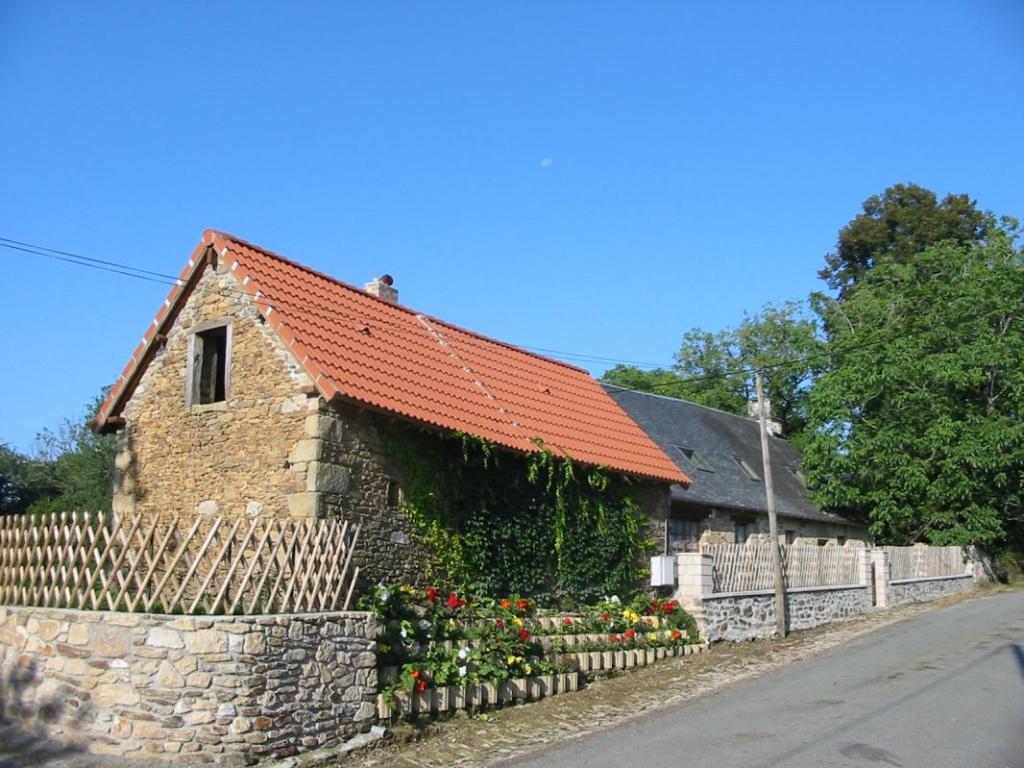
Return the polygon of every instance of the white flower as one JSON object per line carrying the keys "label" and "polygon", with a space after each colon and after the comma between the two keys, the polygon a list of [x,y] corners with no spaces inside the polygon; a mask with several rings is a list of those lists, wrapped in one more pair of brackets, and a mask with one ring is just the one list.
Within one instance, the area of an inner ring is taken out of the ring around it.
{"label": "white flower", "polygon": [[609,600],[610,603],[618,605],[621,601],[617,595],[613,595]]}
{"label": "white flower", "polygon": [[464,647],[459,650],[458,655],[459,660],[466,660],[469,655],[469,649]]}
{"label": "white flower", "polygon": [[459,676],[461,677],[465,677],[467,673],[467,666],[461,666],[458,668]]}
{"label": "white flower", "polygon": [[400,634],[403,639],[407,638],[408,634],[407,629],[403,626],[400,631]]}
{"label": "white flower", "polygon": [[387,602],[390,597],[390,591],[382,586],[379,593],[380,599],[383,602]]}
{"label": "white flower", "polygon": [[431,624],[428,620],[423,619],[418,622],[419,628],[423,630],[430,629]]}

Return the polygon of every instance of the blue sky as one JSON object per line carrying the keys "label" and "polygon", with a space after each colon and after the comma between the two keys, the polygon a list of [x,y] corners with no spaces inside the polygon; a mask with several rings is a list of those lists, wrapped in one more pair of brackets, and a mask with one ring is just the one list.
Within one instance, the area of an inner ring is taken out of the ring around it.
{"label": "blue sky", "polygon": [[[205,227],[224,229],[358,285],[386,271],[394,275],[404,304],[525,347],[669,365],[683,332],[694,325],[717,331],[767,303],[802,297],[823,286],[815,276],[840,227],[856,214],[863,199],[896,182],[914,181],[940,192],[967,192],[995,213],[1023,215],[1024,6],[1017,2],[473,3],[46,2],[0,1],[0,235],[177,275]],[[166,287],[0,249],[3,280],[0,321],[7,372],[0,380],[0,441],[27,450],[36,431],[74,414],[119,372],[166,292]],[[585,365],[598,375],[609,365],[594,361]]]}

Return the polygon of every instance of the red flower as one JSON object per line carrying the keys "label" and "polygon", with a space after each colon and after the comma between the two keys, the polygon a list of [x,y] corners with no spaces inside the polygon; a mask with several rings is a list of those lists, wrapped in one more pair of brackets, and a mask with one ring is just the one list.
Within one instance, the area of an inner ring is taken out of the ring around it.
{"label": "red flower", "polygon": [[450,610],[459,607],[460,602],[458,597],[454,593],[450,593],[448,597],[447,602],[447,606]]}
{"label": "red flower", "polygon": [[505,620],[503,619],[497,619],[496,622],[496,626],[499,628],[505,628],[506,624]]}
{"label": "red flower", "polygon": [[678,602],[675,600],[671,600],[665,602],[662,607],[663,613],[669,614],[674,612],[678,606]]}
{"label": "red flower", "polygon": [[616,635],[615,636],[614,634],[610,636],[610,642],[614,644],[620,642],[620,638]]}
{"label": "red flower", "polygon": [[682,633],[679,629],[675,629],[673,630],[672,631],[672,637],[675,641],[676,640],[680,639],[682,637]]}
{"label": "red flower", "polygon": [[609,613],[605,613],[603,614],[602,615],[602,620],[606,622],[610,621],[611,617]]}
{"label": "red flower", "polygon": [[511,609],[512,604],[512,600],[505,599],[500,601],[500,607],[505,610]]}
{"label": "red flower", "polygon": [[425,691],[427,687],[426,680],[419,679],[415,681],[414,689],[417,694]]}
{"label": "red flower", "polygon": [[415,679],[419,678],[421,674],[420,670],[414,669],[410,672],[411,677]]}
{"label": "red flower", "polygon": [[524,641],[528,640],[531,634],[524,628],[519,630],[519,638]]}
{"label": "red flower", "polygon": [[432,603],[436,602],[438,598],[438,590],[433,587],[428,587],[426,591],[426,596],[428,600]]}
{"label": "red flower", "polygon": [[519,599],[516,604],[517,609],[521,611],[525,611],[528,607],[529,604],[527,600],[523,599]]}
{"label": "red flower", "polygon": [[624,634],[624,636],[628,639],[633,639],[635,636],[635,632],[631,629],[627,629]]}
{"label": "red flower", "polygon": [[566,626],[570,626],[573,622],[572,621],[569,617],[563,617],[562,623]]}

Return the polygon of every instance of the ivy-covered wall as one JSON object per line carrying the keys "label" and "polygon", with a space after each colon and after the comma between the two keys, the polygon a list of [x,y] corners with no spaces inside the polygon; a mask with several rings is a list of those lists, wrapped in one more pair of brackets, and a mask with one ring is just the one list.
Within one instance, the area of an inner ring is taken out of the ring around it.
{"label": "ivy-covered wall", "polygon": [[631,479],[554,456],[538,441],[538,452],[526,456],[501,449],[463,434],[444,437],[411,428],[393,427],[384,442],[385,451],[401,479],[400,509],[427,550],[438,553],[425,572],[430,581],[487,594],[528,594],[546,603],[589,601],[613,594],[630,595],[646,583],[646,556],[657,547],[667,502],[667,487]]}

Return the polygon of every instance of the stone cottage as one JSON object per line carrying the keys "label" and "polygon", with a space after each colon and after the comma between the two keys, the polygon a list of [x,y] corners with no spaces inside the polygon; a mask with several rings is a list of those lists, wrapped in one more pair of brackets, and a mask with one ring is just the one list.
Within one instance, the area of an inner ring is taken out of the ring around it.
{"label": "stone cottage", "polygon": [[[671,489],[671,507],[664,545],[668,554],[698,550],[700,543],[742,543],[768,539],[769,530],[758,421],[675,398],[604,385],[611,397],[646,431],[693,481],[687,484],[674,484]],[[769,437],[779,535],[783,544],[800,544],[864,546],[871,541],[865,523],[820,510],[811,502],[801,468],[801,456],[791,444],[775,434]]]}
{"label": "stone cottage", "polygon": [[117,514],[154,513],[339,516],[361,524],[358,564],[365,579],[413,581],[422,573],[423,557],[400,510],[401,479],[382,444],[382,434],[392,423],[473,435],[514,451],[535,452],[538,437],[550,451],[639,479],[646,511],[655,521],[666,519],[670,484],[685,485],[689,478],[584,370],[484,337],[401,306],[390,276],[385,276],[361,290],[227,234],[207,230],[96,417],[96,429],[119,434],[113,509]]}

